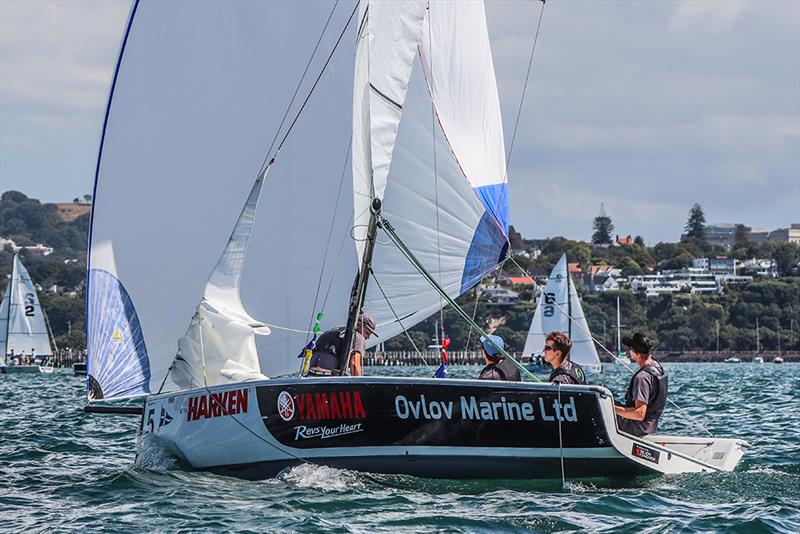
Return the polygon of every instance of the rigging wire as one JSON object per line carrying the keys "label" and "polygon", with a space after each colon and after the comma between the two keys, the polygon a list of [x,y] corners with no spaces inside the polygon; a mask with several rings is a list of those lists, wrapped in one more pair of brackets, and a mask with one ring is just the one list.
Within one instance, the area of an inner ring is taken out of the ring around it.
{"label": "rigging wire", "polygon": [[542,6],[540,12],[536,30],[531,50],[530,57],[524,82],[513,131],[508,153],[506,160],[506,176],[508,173],[508,168],[513,150],[525,98],[530,76],[532,69],[535,50],[539,35],[546,1],[542,0]]}
{"label": "rigging wire", "polygon": [[393,314],[395,319],[402,329],[407,338],[414,348],[417,354],[427,367],[431,367],[424,355],[418,348],[416,344],[411,337],[408,331],[403,324],[378,280],[373,270],[370,267],[370,272],[372,277]]}
{"label": "rigging wire", "polygon": [[311,65],[339,2],[339,0],[336,0],[326,21],[318,39],[308,60],[303,72],[286,109],[269,147],[265,159],[262,163],[261,167],[262,171],[269,161],[273,158],[272,151],[293,105],[308,71]]}
{"label": "rigging wire", "polygon": [[[342,29],[338,38],[315,80],[302,104],[277,147],[275,151],[275,155],[280,152],[289,135],[296,124],[320,81],[344,36],[358,8],[357,2],[347,21]],[[267,165],[276,159],[274,155]]]}
{"label": "rigging wire", "polygon": [[[438,189],[438,176],[436,142],[436,118],[435,103],[433,99],[433,84],[434,86],[433,69],[432,26],[431,18],[432,16],[431,5],[429,1],[427,6],[428,20],[428,45],[430,53],[429,70],[431,105],[431,134],[435,196],[437,251],[438,273],[439,284],[441,284],[441,256],[440,211]],[[438,343],[443,344],[445,332],[444,319],[444,304],[440,295],[440,304],[439,308],[440,322],[440,334],[436,332],[436,338],[441,340]]]}
{"label": "rigging wire", "polygon": [[517,366],[523,373],[537,382],[542,380],[532,373],[523,365],[514,358],[502,347],[496,344],[480,326],[476,324],[457,302],[443,289],[396,233],[395,229],[387,219],[381,217],[379,223],[379,227],[383,229],[387,234],[392,242],[417,270],[423,277],[444,299],[456,312],[460,317],[475,328],[480,334],[488,339],[506,358]]}
{"label": "rigging wire", "polygon": [[[560,312],[565,315],[568,319],[582,330],[603,350],[624,366],[629,372],[634,373],[636,372],[625,360],[614,354],[585,327],[578,322],[553,299],[553,303]],[[687,418],[693,422],[701,429],[711,437],[715,437],[702,423],[678,405],[668,397],[667,401]],[[523,274],[529,277],[538,285],[533,277],[529,274],[509,255],[508,257],[519,269]]]}
{"label": "rigging wire", "polygon": [[[479,294],[477,284],[474,290],[475,290],[476,297],[475,300],[475,305],[473,311],[472,317],[472,321],[474,324],[477,311],[479,299]],[[468,338],[465,346],[465,350],[469,351],[471,337],[473,329],[471,324],[468,333]]]}
{"label": "rigging wire", "polygon": [[[308,335],[312,334],[312,327],[315,319],[319,294],[321,287],[332,235],[334,229],[344,181],[346,175],[348,162],[350,158],[352,143],[352,136],[351,134],[348,144],[335,203],[333,210],[328,236],[326,242],[324,253],[313,304],[308,329]],[[310,341],[307,335],[306,344]],[[324,312],[324,305],[322,309]]]}

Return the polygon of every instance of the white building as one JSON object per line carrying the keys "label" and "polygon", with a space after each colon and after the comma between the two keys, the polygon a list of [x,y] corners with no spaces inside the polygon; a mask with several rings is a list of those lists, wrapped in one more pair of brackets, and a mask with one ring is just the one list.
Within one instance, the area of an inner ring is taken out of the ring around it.
{"label": "white building", "polygon": [[632,291],[650,297],[671,293],[686,292],[693,294],[704,293],[718,294],[722,292],[722,287],[713,274],[701,269],[690,268],[682,271],[666,271],[653,275],[638,275],[629,277],[629,285]]}

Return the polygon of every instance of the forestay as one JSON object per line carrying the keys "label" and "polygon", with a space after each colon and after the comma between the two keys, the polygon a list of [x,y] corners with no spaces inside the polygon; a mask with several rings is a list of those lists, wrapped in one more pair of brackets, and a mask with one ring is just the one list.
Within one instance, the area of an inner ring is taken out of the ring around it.
{"label": "forestay", "polygon": [[[90,395],[96,400],[134,396],[195,385],[209,349],[189,324],[192,317],[239,328],[240,338],[223,335],[215,368],[207,359],[204,371],[233,381],[253,372],[271,376],[296,370],[314,314],[325,311],[323,329],[345,324],[347,298],[355,273],[365,208],[373,194],[384,199],[385,213],[414,251],[454,296],[467,289],[498,263],[506,242],[506,201],[502,135],[486,125],[501,124],[482,3],[433,2],[387,2],[363,3],[264,183],[257,216],[248,223],[249,242],[237,257],[238,279],[227,279],[223,297],[210,276],[239,217],[307,63],[309,71],[298,93],[302,101],[350,16],[352,4],[321,2],[137,2],[133,5],[110,96],[98,162],[90,243],[88,316]],[[408,328],[440,308],[441,302],[393,248],[379,245],[374,262],[375,273]],[[382,340],[401,330],[372,282],[365,307],[376,316]],[[259,368],[250,360],[252,325],[257,321],[271,326],[271,335],[255,337]],[[168,377],[182,335],[180,351],[194,371]],[[346,165],[348,144],[353,143],[351,167]],[[319,51],[308,64],[321,33]]]}
{"label": "forestay", "polygon": [[0,307],[0,355],[12,354],[34,356],[50,356],[52,352],[49,335],[43,311],[39,302],[36,289],[29,274],[17,255],[14,255],[11,277],[6,287]]}
{"label": "forestay", "polygon": [[588,369],[600,370],[600,362],[577,292],[568,272],[567,256],[565,252],[554,267],[542,292],[525,343],[523,354],[539,354],[543,349],[546,337],[550,332],[559,331],[569,336],[573,344],[569,356],[571,360]]}

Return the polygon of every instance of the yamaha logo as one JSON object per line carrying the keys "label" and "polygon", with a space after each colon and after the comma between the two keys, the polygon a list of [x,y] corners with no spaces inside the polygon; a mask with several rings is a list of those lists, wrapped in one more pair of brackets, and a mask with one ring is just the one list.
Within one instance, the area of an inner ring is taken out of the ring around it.
{"label": "yamaha logo", "polygon": [[282,391],[279,395],[277,401],[278,413],[283,421],[289,421],[294,417],[295,407],[294,401],[291,395],[285,391]]}

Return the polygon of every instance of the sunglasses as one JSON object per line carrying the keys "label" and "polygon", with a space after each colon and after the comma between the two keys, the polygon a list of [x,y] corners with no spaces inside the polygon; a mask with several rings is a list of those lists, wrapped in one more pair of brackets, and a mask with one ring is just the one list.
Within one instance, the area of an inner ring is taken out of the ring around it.
{"label": "sunglasses", "polygon": [[554,346],[546,345],[545,345],[543,350],[546,351],[553,351],[557,350]]}

